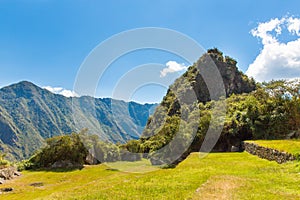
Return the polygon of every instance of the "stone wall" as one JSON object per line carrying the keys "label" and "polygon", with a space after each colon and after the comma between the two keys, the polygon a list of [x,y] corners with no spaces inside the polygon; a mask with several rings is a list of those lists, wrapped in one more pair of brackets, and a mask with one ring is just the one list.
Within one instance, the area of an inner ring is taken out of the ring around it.
{"label": "stone wall", "polygon": [[264,147],[258,145],[254,143],[252,143],[244,142],[244,150],[251,154],[256,155],[261,158],[266,159],[271,161],[275,161],[280,164],[288,161],[292,161],[296,159],[295,156],[289,153],[279,151],[275,149]]}

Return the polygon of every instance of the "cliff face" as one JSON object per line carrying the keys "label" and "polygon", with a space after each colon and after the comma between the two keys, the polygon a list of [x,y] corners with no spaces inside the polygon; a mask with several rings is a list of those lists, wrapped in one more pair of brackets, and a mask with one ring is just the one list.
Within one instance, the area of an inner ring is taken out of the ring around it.
{"label": "cliff face", "polygon": [[[212,87],[221,87],[217,84],[221,81],[223,82],[226,95],[228,97],[233,94],[248,93],[255,90],[256,86],[255,81],[249,78],[240,71],[238,69],[236,65],[237,63],[235,60],[227,56],[223,57],[223,53],[216,49],[211,49],[213,50],[208,50],[207,54],[203,55],[194,66],[190,67],[188,71],[180,79],[190,77],[188,80],[191,84],[199,102],[206,102],[212,100],[210,97],[215,95],[209,93],[206,81]],[[206,77],[206,80],[210,79],[214,80],[209,82],[204,80],[203,75],[201,71],[205,68],[206,71],[210,71],[206,68],[211,68],[215,66],[221,76],[222,80],[217,81],[214,72],[206,73],[210,77]],[[213,99],[214,100],[218,99]]]}

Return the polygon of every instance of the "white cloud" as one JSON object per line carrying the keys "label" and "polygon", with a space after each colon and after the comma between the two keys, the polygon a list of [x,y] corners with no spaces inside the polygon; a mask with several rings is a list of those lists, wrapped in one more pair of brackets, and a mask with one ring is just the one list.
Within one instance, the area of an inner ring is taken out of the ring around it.
{"label": "white cloud", "polygon": [[45,89],[53,93],[62,95],[68,97],[78,97],[79,95],[74,92],[75,91],[67,90],[61,87],[56,87],[46,86],[42,88]]}
{"label": "white cloud", "polygon": [[288,25],[287,27],[289,32],[290,32],[295,35],[300,36],[300,19],[298,18],[294,18],[290,17],[288,20]]}
{"label": "white cloud", "polygon": [[187,69],[187,65],[186,67],[182,62],[182,64],[178,63],[175,61],[168,61],[166,64],[166,68],[165,68],[161,71],[160,72],[160,77],[164,77],[169,73],[173,73],[185,70]]}
{"label": "white cloud", "polygon": [[[256,28],[251,31],[252,35],[261,39],[263,47],[260,53],[256,58],[252,64],[250,64],[246,74],[254,78],[258,81],[268,81],[274,79],[288,79],[300,77],[300,19],[292,17],[286,18],[285,17],[281,19],[276,18],[264,23],[260,23],[257,28]],[[297,38],[291,41],[287,42],[283,42],[279,41],[278,36],[282,34],[283,29],[287,30],[289,35],[297,36]]]}
{"label": "white cloud", "polygon": [[273,19],[272,18],[269,22],[261,23],[260,23],[258,27],[252,30],[251,31],[251,32],[253,36],[261,38],[264,45],[272,43],[277,42],[277,39],[269,32],[275,31],[277,35],[281,34],[282,29],[281,29],[280,25],[282,24],[282,19],[280,20],[277,18]]}

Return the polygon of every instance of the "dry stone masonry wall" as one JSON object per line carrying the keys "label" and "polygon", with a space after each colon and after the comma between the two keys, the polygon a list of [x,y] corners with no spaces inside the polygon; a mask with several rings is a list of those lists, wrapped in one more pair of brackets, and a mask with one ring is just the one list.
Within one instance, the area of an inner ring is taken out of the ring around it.
{"label": "dry stone masonry wall", "polygon": [[279,151],[275,149],[260,146],[254,143],[244,142],[244,146],[245,150],[246,151],[251,154],[256,155],[261,158],[266,159],[271,161],[275,161],[280,164],[288,161],[292,161],[296,159],[297,158],[293,155],[289,153]]}

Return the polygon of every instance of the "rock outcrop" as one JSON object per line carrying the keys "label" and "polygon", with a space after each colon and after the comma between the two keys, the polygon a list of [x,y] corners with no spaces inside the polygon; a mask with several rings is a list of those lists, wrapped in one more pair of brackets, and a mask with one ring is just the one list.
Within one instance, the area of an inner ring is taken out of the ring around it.
{"label": "rock outcrop", "polygon": [[2,184],[6,181],[4,180],[9,180],[14,178],[14,177],[22,175],[20,173],[20,171],[19,173],[15,167],[5,167],[7,168],[0,169],[0,184]]}

